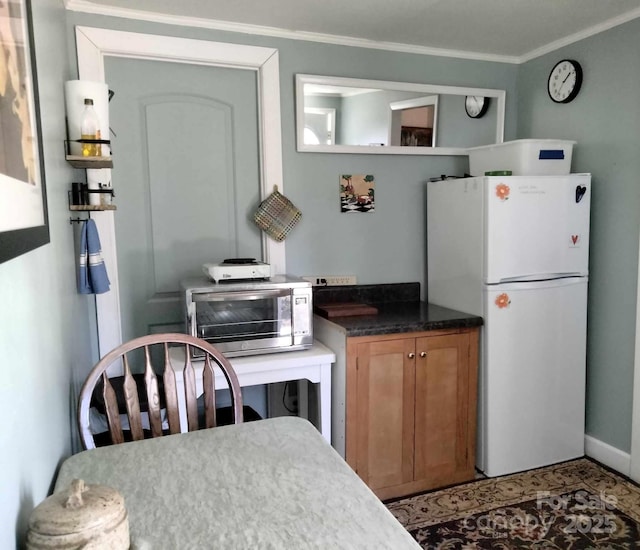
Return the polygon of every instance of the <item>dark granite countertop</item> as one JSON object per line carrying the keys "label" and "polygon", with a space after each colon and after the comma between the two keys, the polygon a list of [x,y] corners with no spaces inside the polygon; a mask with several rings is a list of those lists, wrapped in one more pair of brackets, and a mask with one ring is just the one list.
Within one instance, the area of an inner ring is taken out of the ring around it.
{"label": "dark granite countertop", "polygon": [[376,306],[378,314],[341,317],[332,317],[329,321],[343,328],[348,336],[365,336],[446,329],[478,327],[484,323],[481,317],[431,304],[420,300],[419,283],[396,283],[384,285],[363,285],[314,288],[314,306],[334,303],[355,302]]}

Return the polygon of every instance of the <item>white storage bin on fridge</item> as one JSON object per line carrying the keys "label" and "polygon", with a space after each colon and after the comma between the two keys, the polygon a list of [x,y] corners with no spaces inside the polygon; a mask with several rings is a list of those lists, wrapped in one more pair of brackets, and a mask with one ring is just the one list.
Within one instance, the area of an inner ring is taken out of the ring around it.
{"label": "white storage bin on fridge", "polygon": [[566,175],[570,174],[573,146],[577,143],[574,141],[547,139],[521,139],[492,145],[476,147],[468,149],[470,172],[471,176],[484,176],[486,172],[501,171],[511,171],[513,175]]}

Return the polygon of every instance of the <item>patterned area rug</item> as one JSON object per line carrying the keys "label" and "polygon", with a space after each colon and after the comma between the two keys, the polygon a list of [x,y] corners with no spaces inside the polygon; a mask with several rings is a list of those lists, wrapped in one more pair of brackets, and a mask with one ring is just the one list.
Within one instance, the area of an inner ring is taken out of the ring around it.
{"label": "patterned area rug", "polygon": [[602,467],[589,459],[584,458],[519,474],[480,480],[457,486],[386,503],[387,507],[423,547],[430,550],[514,549],[565,550],[588,549],[604,549],[611,550],[640,548],[640,486]]}

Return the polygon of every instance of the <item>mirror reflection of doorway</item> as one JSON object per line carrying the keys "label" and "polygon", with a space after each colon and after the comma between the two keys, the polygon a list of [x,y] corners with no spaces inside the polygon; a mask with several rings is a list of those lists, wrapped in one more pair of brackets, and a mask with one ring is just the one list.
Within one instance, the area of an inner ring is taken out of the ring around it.
{"label": "mirror reflection of doorway", "polygon": [[305,108],[304,113],[304,144],[316,144],[331,145],[335,144],[335,128],[336,110],[332,108]]}
{"label": "mirror reflection of doorway", "polygon": [[433,147],[433,133],[434,105],[428,106],[401,110],[401,146],[416,146]]}
{"label": "mirror reflection of doorway", "polygon": [[436,147],[437,113],[438,95],[390,103],[391,114],[390,135],[390,145],[407,146]]}

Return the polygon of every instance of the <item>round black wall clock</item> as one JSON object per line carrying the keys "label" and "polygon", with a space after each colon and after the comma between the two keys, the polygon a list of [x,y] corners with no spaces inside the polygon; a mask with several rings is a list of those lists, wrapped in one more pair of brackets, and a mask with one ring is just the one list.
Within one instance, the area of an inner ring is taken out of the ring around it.
{"label": "round black wall clock", "polygon": [[582,84],[583,74],[581,66],[578,62],[574,60],[565,59],[558,62],[551,71],[548,78],[548,93],[550,98],[557,103],[568,103],[574,99],[578,94]]}
{"label": "round black wall clock", "polygon": [[480,118],[486,113],[489,106],[489,98],[481,96],[466,96],[465,101],[465,109],[468,116],[472,118]]}

